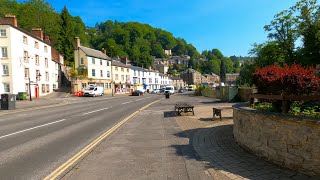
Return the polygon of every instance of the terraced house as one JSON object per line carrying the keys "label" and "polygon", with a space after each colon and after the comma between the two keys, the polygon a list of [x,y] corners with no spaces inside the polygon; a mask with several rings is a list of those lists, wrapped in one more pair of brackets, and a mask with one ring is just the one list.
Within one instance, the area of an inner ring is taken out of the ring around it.
{"label": "terraced house", "polygon": [[129,65],[124,64],[118,60],[113,60],[112,63],[112,73],[114,85],[115,91],[115,93],[128,93],[130,92],[131,78],[130,79],[131,70]]}
{"label": "terraced house", "polygon": [[12,93],[16,94],[19,92],[24,92],[31,93],[31,96],[36,97],[46,95],[52,92],[55,80],[54,74],[56,74],[55,65],[51,57],[51,49],[49,37],[44,35],[41,29],[32,29],[31,33],[18,27],[18,23],[16,17],[13,15],[7,15],[1,20],[0,27],[0,60],[1,64],[0,69],[0,94],[5,93]]}
{"label": "terraced house", "polygon": [[104,89],[104,94],[111,94],[114,87],[112,80],[112,64],[111,58],[106,55],[105,49],[102,49],[101,51],[82,46],[80,44],[80,40],[77,36],[75,39],[75,49],[74,53],[75,61],[75,67],[78,71],[79,76],[74,79],[72,83],[72,87],[74,92],[80,91],[92,84],[96,86],[103,87]]}

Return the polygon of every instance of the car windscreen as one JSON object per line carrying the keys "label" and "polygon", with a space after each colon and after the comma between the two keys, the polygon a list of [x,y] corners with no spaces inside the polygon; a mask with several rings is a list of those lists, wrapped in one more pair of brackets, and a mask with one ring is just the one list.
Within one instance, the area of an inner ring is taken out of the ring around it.
{"label": "car windscreen", "polygon": [[166,87],[165,90],[172,90],[172,87]]}

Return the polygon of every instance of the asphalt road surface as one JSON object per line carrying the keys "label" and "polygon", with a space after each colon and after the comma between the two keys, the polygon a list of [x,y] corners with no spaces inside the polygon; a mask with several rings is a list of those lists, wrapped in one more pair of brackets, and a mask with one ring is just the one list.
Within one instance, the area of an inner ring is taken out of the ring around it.
{"label": "asphalt road surface", "polygon": [[4,115],[0,115],[0,175],[1,179],[42,179],[100,135],[123,119],[147,104],[164,97],[163,95],[146,95],[144,96],[127,96],[109,97],[79,98],[69,102],[69,104],[63,104],[48,108],[31,110]]}

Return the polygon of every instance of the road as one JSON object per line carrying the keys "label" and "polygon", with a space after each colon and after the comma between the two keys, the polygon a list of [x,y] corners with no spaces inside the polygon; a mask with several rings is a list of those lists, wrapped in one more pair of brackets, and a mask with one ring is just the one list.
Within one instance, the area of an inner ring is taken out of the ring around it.
{"label": "road", "polygon": [[96,138],[107,130],[113,127],[115,124],[147,104],[164,97],[161,95],[147,95],[143,96],[129,96],[107,97],[83,98],[74,99],[65,103],[51,107],[31,110],[4,115],[0,115],[0,175],[1,179],[41,179],[47,175]]}

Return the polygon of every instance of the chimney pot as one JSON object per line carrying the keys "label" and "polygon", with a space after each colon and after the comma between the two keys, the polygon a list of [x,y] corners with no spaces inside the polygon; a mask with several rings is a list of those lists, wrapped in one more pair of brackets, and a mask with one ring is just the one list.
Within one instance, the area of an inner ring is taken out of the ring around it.
{"label": "chimney pot", "polygon": [[15,15],[7,14],[3,19],[2,17],[0,24],[6,24],[11,25],[17,27],[18,27],[17,20],[16,16]]}
{"label": "chimney pot", "polygon": [[104,54],[106,54],[106,49],[104,48],[102,48],[101,52]]}

